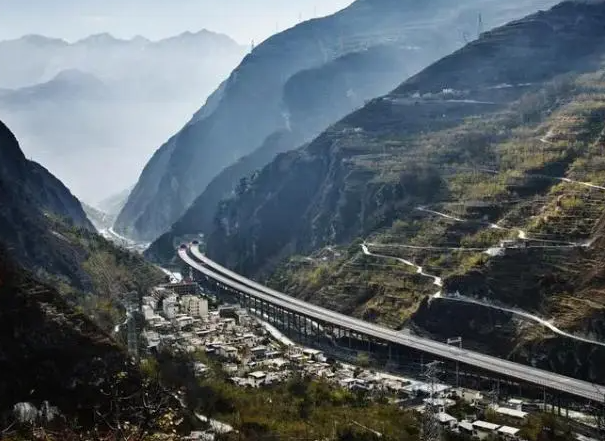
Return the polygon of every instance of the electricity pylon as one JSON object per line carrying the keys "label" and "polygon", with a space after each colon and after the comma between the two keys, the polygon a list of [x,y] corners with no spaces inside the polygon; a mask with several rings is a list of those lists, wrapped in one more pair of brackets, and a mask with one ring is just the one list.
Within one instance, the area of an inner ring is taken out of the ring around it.
{"label": "electricity pylon", "polygon": [[429,384],[429,391],[430,395],[428,404],[425,408],[421,431],[421,441],[441,441],[441,431],[436,418],[439,408],[435,404],[436,397],[435,388],[436,380],[441,362],[437,361],[432,362],[427,364],[424,376],[427,380]]}

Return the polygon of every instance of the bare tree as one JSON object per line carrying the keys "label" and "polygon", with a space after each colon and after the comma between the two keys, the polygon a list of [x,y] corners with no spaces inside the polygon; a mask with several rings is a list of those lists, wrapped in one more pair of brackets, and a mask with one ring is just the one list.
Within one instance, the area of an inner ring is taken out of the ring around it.
{"label": "bare tree", "polygon": [[129,379],[127,373],[121,372],[102,389],[101,393],[107,397],[110,407],[105,412],[95,409],[95,417],[114,434],[115,439],[122,441],[140,441],[155,430],[171,430],[176,425],[175,414],[170,406],[171,398],[158,382],[153,380],[143,380],[141,386],[132,392],[128,390],[133,388],[128,383]]}

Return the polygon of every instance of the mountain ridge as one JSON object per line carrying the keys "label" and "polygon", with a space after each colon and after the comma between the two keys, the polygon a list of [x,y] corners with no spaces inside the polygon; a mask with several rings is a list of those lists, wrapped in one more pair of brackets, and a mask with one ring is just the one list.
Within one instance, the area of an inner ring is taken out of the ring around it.
{"label": "mountain ridge", "polygon": [[[18,134],[22,147],[29,156],[42,163],[63,181],[82,199],[92,204],[130,185],[148,160],[152,148],[182,126],[182,122],[191,116],[198,107],[199,102],[214,90],[246,53],[246,49],[227,37],[201,32],[143,44],[141,40],[107,43],[108,35],[87,43],[58,45],[37,42],[44,37],[0,42],[0,60],[3,66],[0,76],[0,89],[6,89],[0,95],[0,116]],[[112,170],[112,176],[96,173],[98,163]]]}
{"label": "mountain ridge", "polygon": [[31,272],[38,279],[51,284],[62,293],[66,301],[81,308],[105,330],[112,330],[120,316],[120,298],[125,292],[144,291],[146,286],[163,280],[163,273],[139,257],[114,246],[98,234],[79,201],[61,182],[42,166],[26,159],[15,136],[4,124],[0,123],[0,217],[0,246],[9,252],[12,261]]}
{"label": "mountain ridge", "polygon": [[[472,34],[477,27],[476,2],[468,1],[452,12],[451,6],[439,1],[421,5],[402,2],[383,1],[356,3],[331,16],[302,23],[282,33],[272,36],[248,54],[223,87],[221,101],[206,118],[187,125],[158,150],[142,174],[127,204],[117,220],[116,228],[121,234],[143,240],[154,239],[169,228],[221,170],[260,147],[269,135],[288,127],[288,119],[284,116],[283,87],[290,77],[300,71],[320,66],[348,53],[361,51],[374,45],[399,43],[411,52],[406,59],[408,75],[460,46],[460,31],[468,29]],[[531,4],[504,9],[493,1],[491,15],[486,13],[485,23],[503,21],[508,16],[521,16],[519,10],[533,10],[532,5],[553,4],[547,1],[538,1]],[[260,109],[249,103],[263,103]],[[335,121],[324,121],[324,127]],[[310,139],[316,133],[306,133]]]}
{"label": "mountain ridge", "polygon": [[[330,128],[305,147],[280,155],[250,180],[242,191],[223,205],[205,245],[209,256],[234,270],[267,282],[277,289],[333,309],[398,328],[405,327],[440,340],[448,338],[454,330],[464,338],[465,346],[593,381],[604,381],[599,367],[605,359],[602,347],[568,339],[498,308],[518,309],[545,317],[555,317],[553,323],[570,332],[605,341],[605,322],[601,302],[603,257],[598,244],[602,237],[605,170],[599,155],[603,147],[605,104],[602,60],[605,37],[605,3],[564,2],[545,12],[540,12],[483,34],[481,38],[423,70],[386,96],[374,100]],[[584,272],[591,275],[590,289],[577,277]],[[466,303],[456,292],[473,300]],[[369,256],[361,249],[365,241]]]}
{"label": "mountain ridge", "polygon": [[301,71],[294,75],[285,83],[283,99],[287,121],[286,128],[278,130],[267,137],[258,149],[240,159],[220,172],[208,185],[202,194],[198,196],[180,219],[171,227],[170,231],[158,239],[158,244],[152,244],[145,255],[158,261],[167,261],[173,257],[173,250],[181,236],[205,234],[211,231],[214,218],[221,200],[231,195],[248,175],[261,168],[278,154],[292,149],[311,140],[314,135],[326,127],[325,121],[336,120],[345,115],[348,110],[364,105],[364,101],[389,90],[398,83],[401,72],[406,69],[403,59],[408,50],[397,46],[378,45],[359,52],[349,53],[319,67]]}

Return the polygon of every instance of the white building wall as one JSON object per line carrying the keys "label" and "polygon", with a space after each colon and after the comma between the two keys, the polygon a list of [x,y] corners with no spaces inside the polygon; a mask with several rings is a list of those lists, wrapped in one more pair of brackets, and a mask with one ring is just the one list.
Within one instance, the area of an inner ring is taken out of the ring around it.
{"label": "white building wall", "polygon": [[208,300],[195,296],[183,296],[181,299],[181,304],[185,313],[192,317],[197,318],[208,319]]}
{"label": "white building wall", "polygon": [[154,316],[154,311],[151,306],[147,305],[143,305],[142,310],[145,320],[149,320],[150,318]]}
{"label": "white building wall", "polygon": [[163,306],[163,310],[164,314],[167,319],[171,319],[174,318],[179,311],[178,306],[178,301],[176,296],[172,296],[165,299],[164,298]]}

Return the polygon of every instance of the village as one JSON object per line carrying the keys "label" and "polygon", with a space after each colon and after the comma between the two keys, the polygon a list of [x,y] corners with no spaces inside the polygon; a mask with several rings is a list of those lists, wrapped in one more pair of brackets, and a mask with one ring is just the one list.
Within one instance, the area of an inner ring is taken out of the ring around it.
{"label": "village", "polygon": [[[531,411],[538,410],[540,403],[511,398],[501,403],[487,393],[407,378],[335,360],[319,349],[304,347],[294,343],[272,326],[235,304],[221,304],[212,296],[204,294],[197,283],[179,281],[155,287],[142,300],[141,314],[145,323],[141,335],[148,353],[163,350],[188,353],[204,352],[208,358],[218,361],[222,370],[233,384],[243,388],[262,388],[284,382],[296,375],[322,379],[334,385],[363,395],[369,399],[380,397],[403,408],[410,408],[434,418],[443,429],[478,439],[521,440],[519,434]],[[193,366],[196,376],[203,378],[211,368],[198,360]],[[492,414],[501,424],[481,420],[478,415]],[[590,441],[590,438],[579,435],[579,439]]]}

